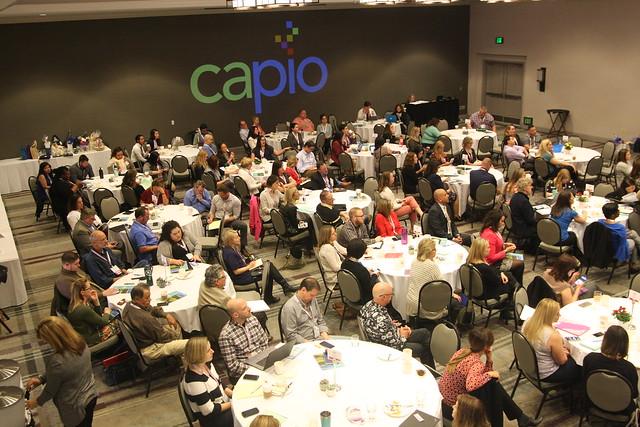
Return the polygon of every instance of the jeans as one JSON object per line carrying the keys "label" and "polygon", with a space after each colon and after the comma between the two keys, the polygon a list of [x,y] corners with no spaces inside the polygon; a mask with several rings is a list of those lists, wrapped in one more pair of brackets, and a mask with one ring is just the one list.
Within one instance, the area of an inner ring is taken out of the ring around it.
{"label": "jeans", "polygon": [[[273,283],[274,281],[281,285],[284,291],[288,291],[292,288],[273,264],[267,261],[264,265],[264,269],[256,269],[251,272],[252,278],[260,282],[265,274],[267,275],[264,285],[263,294],[263,299],[273,297]],[[247,283],[242,283],[238,282],[238,284],[245,284]],[[268,270],[263,270],[268,268]]]}
{"label": "jeans", "polygon": [[503,412],[509,420],[516,420],[523,416],[523,412],[511,398],[499,381],[493,379],[481,387],[468,393],[479,399],[483,404],[488,419],[492,427],[503,427]]}
{"label": "jeans", "polygon": [[94,411],[97,401],[97,397],[95,397],[89,402],[85,408],[85,416],[81,423],[76,426],[78,427],[91,427],[93,419]]}
{"label": "jeans", "polygon": [[424,328],[413,329],[411,334],[405,343],[403,348],[411,348],[414,357],[419,357],[422,363],[427,365],[435,369],[435,365],[433,357],[430,352],[429,347],[429,343],[431,334],[428,330]]}
{"label": "jeans", "polygon": [[568,360],[565,364],[560,366],[554,373],[547,377],[541,380],[544,382],[561,383],[576,383],[581,379],[582,375],[582,368],[576,364],[573,358],[569,356]]}

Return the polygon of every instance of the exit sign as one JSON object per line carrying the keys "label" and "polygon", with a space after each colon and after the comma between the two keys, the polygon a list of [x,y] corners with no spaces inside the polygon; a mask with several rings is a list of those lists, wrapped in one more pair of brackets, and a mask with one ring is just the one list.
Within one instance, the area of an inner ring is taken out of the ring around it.
{"label": "exit sign", "polygon": [[500,45],[504,43],[504,37],[502,36],[496,36],[495,39],[495,44]]}

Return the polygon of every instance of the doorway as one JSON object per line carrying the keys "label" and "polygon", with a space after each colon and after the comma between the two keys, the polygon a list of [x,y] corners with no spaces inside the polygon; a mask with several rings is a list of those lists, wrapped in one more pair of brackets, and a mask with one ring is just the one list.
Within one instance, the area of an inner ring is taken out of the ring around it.
{"label": "doorway", "polygon": [[484,62],[483,105],[487,106],[488,111],[494,116],[495,120],[508,123],[516,124],[520,124],[522,115],[522,104],[523,82],[524,64],[521,63],[487,60]]}

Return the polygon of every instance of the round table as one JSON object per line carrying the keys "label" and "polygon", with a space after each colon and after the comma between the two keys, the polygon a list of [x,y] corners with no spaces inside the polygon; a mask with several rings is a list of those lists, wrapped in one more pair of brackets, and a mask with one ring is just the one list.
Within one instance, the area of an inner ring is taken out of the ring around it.
{"label": "round table", "polygon": [[[580,300],[562,307],[560,313],[560,321],[575,323],[589,327],[588,331],[579,336],[579,339],[566,341],[572,356],[578,365],[582,365],[584,357],[591,352],[599,352],[602,341],[602,336],[596,337],[592,334],[600,332],[604,333],[609,326],[621,323],[612,316],[612,311],[623,305],[630,313],[632,309],[632,301],[626,298],[616,298],[603,295],[597,303],[593,298]],[[631,324],[637,329],[628,331],[630,342],[628,359],[636,368],[640,368],[640,330],[640,307],[634,310]],[[565,337],[572,337],[573,335],[562,330],[558,330]]]}
{"label": "round table", "polygon": [[[601,156],[601,153],[592,149],[581,147],[573,147],[570,151],[562,150],[564,151],[554,153],[554,157],[558,160],[569,163],[575,166],[576,170],[579,174],[584,174],[588,163],[593,157]],[[538,149],[533,149],[529,151],[530,157],[536,157]]]}
{"label": "round table", "polygon": [[[354,131],[361,136],[362,140],[370,143],[374,142],[377,135],[374,131],[375,125],[381,125],[386,126],[387,123],[385,119],[380,119],[373,121],[356,121],[351,123],[354,127]],[[391,123],[391,129],[394,136],[399,137],[401,136],[401,126],[397,123]]]}
{"label": "round table", "polygon": [[[287,139],[289,132],[273,132],[265,135],[268,144],[274,148],[274,150],[279,150],[282,148],[281,143],[282,139]],[[316,142],[317,132],[303,132],[303,141],[309,141]],[[328,140],[332,135],[327,135]]]}
{"label": "round table", "polygon": [[[105,174],[103,179],[101,179],[97,176],[82,182],[86,185],[85,190],[92,205],[94,202],[93,195],[96,190],[100,188],[105,188],[111,191],[120,204],[124,203],[124,199],[122,194],[121,187],[123,179],[123,176],[109,174]],[[148,189],[151,186],[153,178],[147,175],[138,174],[137,181],[144,189]]]}
{"label": "round table", "polygon": [[[359,152],[356,145],[352,145],[348,153],[356,162],[356,169],[360,169],[364,170],[365,178],[372,177],[376,177],[375,166],[375,158],[373,154],[374,144],[364,144]],[[402,168],[403,164],[408,152],[408,148],[404,145],[392,144],[387,145],[392,149],[392,153],[396,158],[398,168]]]}
{"label": "round table", "polygon": [[[236,426],[248,427],[256,415],[246,418],[240,413],[252,408],[258,408],[261,414],[273,415],[280,420],[282,427],[320,427],[320,413],[325,410],[331,412],[331,427],[354,426],[347,419],[346,414],[349,407],[360,407],[363,416],[367,418],[368,406],[375,407],[375,420],[367,420],[366,426],[392,427],[400,425],[406,417],[393,418],[385,414],[384,408],[387,403],[394,401],[406,406],[407,415],[418,409],[437,418],[441,418],[441,397],[436,380],[417,360],[412,359],[412,371],[404,374],[402,353],[392,348],[369,342],[344,339],[329,340],[342,355],[342,366],[333,370],[322,370],[313,356],[322,354],[324,348],[313,342],[296,345],[293,349],[290,357],[284,360],[282,375],[276,375],[272,367],[266,372],[251,367],[246,373],[260,375],[257,381],[245,380],[243,376],[234,388],[233,411]],[[262,398],[261,385],[268,380],[275,388],[290,385],[284,397]],[[334,376],[337,383],[341,388],[334,397],[327,397],[325,393],[320,391],[319,383],[323,378],[333,382]],[[417,368],[425,370],[426,374],[420,378],[416,373]]]}
{"label": "round table", "polygon": [[[446,182],[453,187],[457,195],[460,208],[459,213],[461,216],[466,210],[469,195],[470,179],[470,171],[479,169],[479,166],[463,166],[461,167],[449,166],[439,168],[438,174],[442,176],[444,182]],[[504,177],[502,172],[492,167],[489,172],[496,178],[497,186],[497,190],[501,190],[504,185]]]}
{"label": "round table", "polygon": [[[250,171],[251,175],[258,181],[264,184],[272,173],[273,163],[275,162],[268,160],[263,160],[257,164],[253,164]],[[239,165],[232,165],[228,167],[221,167],[222,170],[230,177],[232,181],[235,176],[238,176]]]}
{"label": "round table", "polygon": [[[437,244],[435,260],[442,274],[442,278],[450,284],[453,290],[460,290],[460,285],[458,271],[461,265],[466,261],[468,252],[466,248],[455,242],[426,235],[415,238],[409,235],[408,244],[404,245],[399,241],[393,241],[391,237],[385,238],[381,249],[371,249],[371,257],[365,257],[362,261],[363,265],[372,270],[379,270],[381,281],[391,283],[393,287],[393,306],[404,318],[408,319],[406,312],[406,298],[409,286],[409,276],[411,272],[411,265],[416,258],[418,243],[425,238],[433,238]],[[409,254],[411,246],[414,250],[414,254]]]}
{"label": "round table", "polygon": [[177,155],[181,155],[187,158],[190,164],[195,160],[200,149],[196,146],[190,145],[185,145],[183,146],[179,146],[177,150],[173,149],[165,148],[158,150],[160,155],[160,159],[166,162],[170,165],[173,158]]}
{"label": "round table", "polygon": [[[178,222],[184,231],[195,237],[199,237],[204,236],[204,229],[202,225],[201,216],[195,208],[181,204],[179,205],[160,205],[150,210],[151,216],[147,224],[159,238],[162,226],[166,222],[170,220],[174,220]],[[135,252],[126,234],[126,230],[112,230],[117,227],[120,228],[124,224],[128,230],[135,219],[133,212],[128,211],[112,217],[108,223],[109,227],[109,239],[122,242],[124,246],[127,261],[131,263],[135,260]]]}
{"label": "round table", "polygon": [[[469,137],[473,138],[473,148],[477,153],[478,147],[478,143],[481,138],[485,136],[488,136],[492,138],[494,142],[494,148],[497,146],[498,142],[496,133],[492,131],[483,132],[475,129],[464,129],[460,128],[458,129],[451,129],[442,131],[441,134],[450,137],[452,144],[452,153],[454,154],[458,152],[462,149],[462,142],[464,138]],[[468,131],[465,135],[464,131]]]}
{"label": "round table", "polygon": [[[356,192],[352,190],[348,190],[344,191],[333,191],[334,204],[345,204],[348,212],[353,207],[358,207],[367,213],[372,214],[372,201],[370,197],[364,193],[360,193],[360,197],[356,199]],[[312,218],[320,201],[320,193],[324,190],[314,190],[300,189],[301,197],[297,204],[298,210],[299,212],[309,214]]]}
{"label": "round table", "polygon": [[[602,206],[610,201],[604,197],[594,196],[590,196],[587,201],[583,202],[579,201],[577,197],[574,202],[573,208],[582,216],[587,220],[586,224],[580,224],[574,221],[570,225],[569,230],[575,232],[579,249],[584,252],[583,241],[584,234],[587,226],[594,222],[604,218],[602,210]],[[629,214],[633,212],[633,208],[619,204],[620,214],[616,219],[616,223],[622,223],[626,225],[628,220]]]}

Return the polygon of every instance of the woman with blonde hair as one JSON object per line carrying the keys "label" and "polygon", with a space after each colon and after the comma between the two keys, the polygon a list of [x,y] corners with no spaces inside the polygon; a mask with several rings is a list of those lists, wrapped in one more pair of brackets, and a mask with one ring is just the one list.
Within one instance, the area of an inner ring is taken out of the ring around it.
{"label": "woman with blonde hair", "polygon": [[286,163],[286,167],[285,171],[296,183],[296,185],[300,185],[302,183],[302,179],[299,175],[296,168],[297,160],[295,155],[289,155],[287,158]]}
{"label": "woman with blonde hair", "polygon": [[73,327],[85,340],[88,346],[92,346],[106,340],[113,335],[114,331],[109,325],[111,318],[111,309],[107,307],[103,309],[100,304],[97,292],[91,285],[88,279],[84,278],[80,278],[71,283],[71,298],[67,318]]}
{"label": "woman with blonde hair", "polygon": [[462,147],[460,151],[454,156],[453,163],[455,165],[471,165],[475,164],[478,160],[475,150],[473,148],[473,139],[470,137],[465,137],[462,142]]}
{"label": "woman with blonde hair", "polygon": [[250,194],[255,195],[259,192],[263,185],[253,177],[251,173],[251,169],[253,165],[253,160],[249,157],[244,157],[240,162],[240,167],[238,171],[238,175],[247,185]]}
{"label": "woman with blonde hair", "polygon": [[451,165],[451,161],[448,160],[445,152],[444,151],[444,143],[438,139],[434,145],[433,152],[430,158],[436,161],[442,166],[446,166]]}
{"label": "woman with blonde hair", "polygon": [[[516,279],[513,276],[511,272],[501,272],[499,268],[489,264],[487,259],[490,253],[490,246],[488,241],[483,238],[476,238],[472,243],[468,254],[467,263],[473,265],[481,275],[483,284],[483,293],[481,298],[491,299],[498,298],[500,295],[507,294],[510,300],[517,283]],[[507,317],[506,311],[501,312],[501,318],[506,319]]]}
{"label": "woman with blonde hair", "polygon": [[207,152],[203,150],[199,150],[197,155],[195,159],[192,164],[192,169],[194,176],[194,180],[198,180],[202,179],[202,176],[206,170],[210,168],[207,162]]}
{"label": "woman with blonde hair", "polygon": [[574,384],[581,379],[581,369],[572,358],[564,340],[554,325],[560,318],[560,305],[556,300],[545,298],[538,303],[532,316],[524,323],[522,332],[534,349],[537,357],[539,375],[542,381],[546,382]]}
{"label": "woman with blonde hair", "polygon": [[545,139],[541,141],[539,150],[537,156],[541,158],[548,164],[551,177],[555,177],[559,170],[563,169],[567,169],[571,176],[574,181],[577,178],[576,173],[575,166],[570,163],[562,161],[556,158],[553,151],[553,144],[550,139]]}
{"label": "woman with blonde hair", "polygon": [[280,422],[274,417],[270,415],[258,415],[251,423],[249,427],[280,427]]}
{"label": "woman with blonde hair", "polygon": [[569,171],[565,169],[560,169],[558,173],[555,178],[547,181],[545,188],[545,198],[552,198],[554,190],[555,190],[557,194],[565,190],[570,191],[574,194],[576,193],[577,189],[576,185],[572,179]]}
{"label": "woman with blonde hair", "polygon": [[[451,419],[452,409],[460,396],[466,393],[479,399],[483,405],[492,427],[503,426],[503,412],[510,421],[516,419],[519,427],[539,425],[543,419],[530,419],[509,396],[499,381],[500,374],[493,368],[492,346],[494,342],[494,336],[489,329],[476,327],[469,332],[468,339],[469,346],[459,349],[451,358],[439,382],[439,389],[443,399],[443,414],[446,418]],[[483,355],[486,361],[481,360]]]}
{"label": "woman with blonde hair", "polygon": [[187,402],[202,427],[232,427],[234,423],[231,408],[232,387],[223,387],[219,376],[212,363],[214,352],[205,336],[191,337],[186,344],[184,353],[185,373],[181,381],[181,386],[185,394]]}
{"label": "woman with blonde hair", "polygon": [[453,427],[491,427],[487,420],[483,404],[480,400],[468,394],[459,395],[455,405],[453,407]]}
{"label": "woman with blonde hair", "polygon": [[378,236],[383,237],[392,237],[400,234],[402,228],[395,213],[392,208],[392,204],[387,199],[381,198],[377,205],[377,212],[375,218],[375,225]]}
{"label": "woman with blonde hair", "polygon": [[517,183],[519,179],[525,176],[525,171],[523,168],[519,168],[513,173],[507,182],[506,182],[502,192],[503,198],[505,203],[509,204],[512,196],[517,192]]}
{"label": "woman with blonde hair", "polygon": [[411,224],[411,231],[414,225],[422,215],[423,212],[418,203],[413,196],[408,196],[403,199],[396,201],[394,194],[390,188],[395,182],[395,173],[387,171],[381,174],[381,175],[378,187],[378,191],[380,198],[389,201],[396,215],[400,217],[405,215],[409,215]]}
{"label": "woman with blonde hair", "polygon": [[335,228],[329,225],[326,225],[321,227],[319,231],[318,252],[318,258],[322,266],[325,273],[325,278],[328,286],[332,289],[337,282],[337,273],[341,268],[342,262],[346,256],[346,248],[339,244],[337,240],[337,234]]}
{"label": "woman with blonde hair", "polygon": [[91,357],[89,349],[82,337],[76,332],[68,322],[61,318],[52,316],[44,318],[39,324],[36,331],[38,339],[46,341],[53,348],[53,355],[46,360],[45,375],[34,376],[26,383],[26,389],[31,390],[40,385],[46,385],[38,398],[27,400],[26,405],[30,410],[43,405],[51,398],[57,408],[63,424],[68,427],[79,426],[91,426],[97,398],[97,392],[91,362]]}

